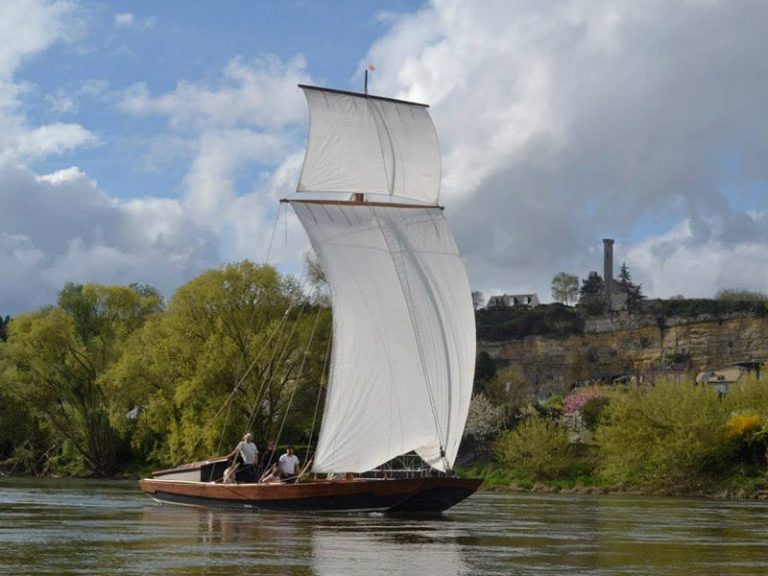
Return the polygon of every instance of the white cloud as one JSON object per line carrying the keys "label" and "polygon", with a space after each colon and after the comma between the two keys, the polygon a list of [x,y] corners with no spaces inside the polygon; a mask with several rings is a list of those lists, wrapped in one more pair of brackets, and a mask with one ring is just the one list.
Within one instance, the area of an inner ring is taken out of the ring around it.
{"label": "white cloud", "polygon": [[287,63],[274,56],[264,56],[249,64],[240,58],[232,59],[217,82],[211,85],[180,81],[172,92],[154,98],[145,84],[137,84],[127,90],[120,106],[125,112],[139,116],[158,115],[167,117],[172,128],[181,129],[203,130],[207,128],[234,127],[278,128],[305,118],[306,113],[302,97],[296,85],[308,79],[304,57],[299,55]]}
{"label": "white cloud", "polygon": [[122,202],[105,195],[79,168],[73,167],[38,177],[28,169],[7,162],[0,165],[0,273],[4,280],[0,303],[4,313],[15,313],[50,303],[66,281],[151,284],[167,294],[204,269],[219,264],[218,240],[210,230],[196,226],[181,204],[175,200],[147,198]]}
{"label": "white cloud", "polygon": [[[444,201],[467,261],[473,286],[485,290],[504,285],[509,292],[535,291],[548,298],[550,278],[563,269],[583,275],[601,267],[600,238],[617,237],[617,260],[625,259],[651,295],[712,293],[736,279],[754,289],[768,289],[766,276],[753,268],[757,251],[768,251],[768,239],[732,200],[731,188],[768,180],[766,128],[763,95],[768,92],[768,39],[759,23],[768,19],[768,4],[756,1],[667,2],[660,0],[637,3],[586,0],[461,2],[457,0],[435,0],[420,12],[390,18],[392,29],[373,45],[360,64],[377,63],[371,91],[431,103],[443,150]],[[683,220],[689,223],[691,236],[671,260],[642,248]]]}
{"label": "white cloud", "polygon": [[84,146],[98,144],[98,137],[78,124],[69,124],[57,122],[52,124],[45,125],[26,131],[19,135],[15,147],[15,152],[23,158],[41,158],[53,154],[58,154]]}
{"label": "white cloud", "polygon": [[[0,159],[14,159],[22,162],[72,150],[84,145],[91,145],[98,142],[98,138],[80,125],[57,122],[40,126],[29,125],[20,99],[29,87],[15,80],[16,73],[25,61],[49,48],[57,42],[70,41],[78,37],[84,31],[78,16],[77,4],[65,1],[29,0],[0,3],[0,70]],[[61,99],[59,109],[71,108],[71,104]]]}
{"label": "white cloud", "polygon": [[[168,117],[168,131],[157,135],[147,150],[160,157],[149,159],[147,164],[161,166],[172,160],[190,162],[177,199],[146,197],[121,202],[99,189],[85,171],[75,166],[38,176],[12,159],[0,164],[0,228],[5,234],[0,245],[0,275],[14,278],[13,286],[0,303],[5,313],[13,313],[51,302],[66,281],[151,284],[167,294],[200,271],[226,260],[248,258],[263,262],[272,236],[278,196],[292,192],[301,164],[301,144],[296,124],[306,113],[297,82],[306,80],[303,57],[284,64],[272,57],[256,61],[251,67],[238,59],[228,65],[217,85],[182,83],[171,93],[154,96],[145,88],[139,100],[127,95],[125,110],[137,114],[153,114]],[[96,142],[93,136],[70,125],[57,124],[28,131],[18,147],[27,158]],[[300,239],[289,247],[277,242],[271,255],[295,270],[307,244],[294,218],[286,217],[281,224]],[[236,104],[237,110],[219,109]],[[34,291],[24,289],[34,284]]]}
{"label": "white cloud", "polygon": [[148,17],[142,20],[138,19],[133,13],[124,12],[126,13],[118,13],[113,16],[113,26],[117,29],[132,29],[141,31],[150,29],[154,27],[156,23],[156,19],[153,17]]}
{"label": "white cloud", "polygon": [[78,88],[74,89],[58,89],[51,93],[46,95],[45,99],[52,111],[61,114],[73,114],[78,112],[80,108],[80,101],[87,98],[94,98],[104,94],[108,86],[108,82],[104,80],[99,80],[93,79],[82,82]]}
{"label": "white cloud", "polygon": [[113,23],[116,28],[129,28],[135,24],[135,18],[134,14],[130,13],[119,13],[114,15]]}
{"label": "white cloud", "polygon": [[[768,208],[765,201],[747,207],[734,203],[730,189],[768,179],[764,94],[768,93],[768,39],[761,26],[768,16],[768,4],[750,0],[736,4],[724,1],[623,3],[605,0],[488,0],[476,2],[437,0],[414,14],[385,16],[391,27],[361,60],[378,66],[371,80],[371,92],[431,103],[443,150],[444,201],[476,289],[537,293],[546,300],[552,275],[563,269],[583,275],[602,266],[601,237],[617,237],[616,264],[625,260],[649,294],[703,296],[729,286],[768,290]],[[23,62],[58,42],[77,37],[76,4],[26,0],[29,22],[17,8],[0,5],[0,31],[25,28],[27,36],[0,46],[0,160],[0,249],[0,277],[14,279],[0,306],[11,312],[47,303],[66,280],[149,283],[168,293],[189,277],[224,260],[271,258],[296,269],[307,242],[288,209],[275,229],[276,199],[293,191],[301,164],[306,107],[296,83],[309,82],[307,63],[301,54],[287,61],[268,55],[252,60],[234,57],[216,78],[180,80],[173,89],[162,93],[143,82],[123,92],[119,108],[130,116],[163,118],[166,128],[148,143],[147,168],[185,165],[177,199],[147,197],[121,202],[98,188],[85,171],[74,167],[39,177],[21,163],[99,143],[98,136],[78,124],[30,125],[21,104],[26,87],[15,76]],[[60,113],[76,113],[82,99],[101,94],[107,85],[96,82],[49,96]],[[115,16],[114,25],[125,30],[141,28],[147,21],[125,12]]]}

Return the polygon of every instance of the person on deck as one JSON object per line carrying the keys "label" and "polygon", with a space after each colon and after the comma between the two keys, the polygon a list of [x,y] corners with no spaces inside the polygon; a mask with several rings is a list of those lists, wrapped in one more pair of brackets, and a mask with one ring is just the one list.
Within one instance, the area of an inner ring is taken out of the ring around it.
{"label": "person on deck", "polygon": [[294,453],[292,446],[288,446],[285,453],[280,456],[278,463],[281,478],[284,482],[291,483],[296,483],[299,470],[299,459]]}
{"label": "person on deck", "polygon": [[261,467],[263,471],[270,470],[271,466],[277,463],[279,456],[277,452],[277,445],[275,440],[270,440],[264,453],[261,460]]}
{"label": "person on deck", "polygon": [[257,482],[260,475],[256,467],[258,456],[258,449],[250,433],[246,433],[241,442],[240,441],[232,452],[226,458],[232,458],[239,454],[243,462],[243,471],[245,482]]}
{"label": "person on deck", "polygon": [[271,468],[270,472],[261,479],[261,483],[267,483],[265,484],[274,483],[281,483],[281,478],[280,473],[277,464],[273,464]]}

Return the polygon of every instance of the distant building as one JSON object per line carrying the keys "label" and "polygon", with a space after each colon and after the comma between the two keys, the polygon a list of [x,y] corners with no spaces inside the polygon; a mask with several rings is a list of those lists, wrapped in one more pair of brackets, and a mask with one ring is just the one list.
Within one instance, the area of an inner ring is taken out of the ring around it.
{"label": "distant building", "polygon": [[532,308],[538,306],[540,303],[536,293],[530,294],[510,295],[506,294],[490,297],[485,308],[516,307],[522,306]]}
{"label": "distant building", "polygon": [[727,394],[731,388],[746,376],[747,370],[740,366],[731,366],[722,369],[700,372],[696,377],[696,384],[705,384],[717,390],[721,394]]}
{"label": "distant building", "polygon": [[764,360],[758,359],[735,363],[733,365],[723,368],[714,370],[704,371],[697,374],[696,379],[696,384],[706,384],[716,389],[721,394],[727,394],[736,384],[745,381],[749,376],[757,380],[761,380],[761,376],[765,374],[764,368],[765,364]]}

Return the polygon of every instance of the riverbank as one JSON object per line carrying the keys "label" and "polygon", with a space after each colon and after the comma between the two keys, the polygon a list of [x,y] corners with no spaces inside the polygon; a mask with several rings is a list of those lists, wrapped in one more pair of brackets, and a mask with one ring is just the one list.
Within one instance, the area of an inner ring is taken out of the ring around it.
{"label": "riverbank", "polygon": [[484,481],[480,490],[486,492],[500,492],[577,495],[621,495],[746,500],[768,500],[768,478],[763,473],[746,476],[738,474],[728,477],[713,480],[709,485],[704,485],[694,490],[670,487],[653,490],[619,484],[610,484],[596,476],[583,476],[576,479],[568,478],[545,480],[533,480],[522,477],[518,470],[489,462],[462,468],[457,471],[461,477],[481,477]]}

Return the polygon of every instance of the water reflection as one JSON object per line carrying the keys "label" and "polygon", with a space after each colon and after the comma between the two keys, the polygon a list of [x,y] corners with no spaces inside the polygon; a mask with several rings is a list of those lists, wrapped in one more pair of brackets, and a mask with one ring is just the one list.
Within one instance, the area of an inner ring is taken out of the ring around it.
{"label": "water reflection", "polygon": [[18,480],[0,479],[0,574],[154,574],[187,575],[249,573],[260,574],[377,575],[408,573],[447,576],[468,574],[601,576],[652,574],[745,575],[768,574],[768,504],[760,502],[721,502],[652,498],[480,494],[440,518],[416,518],[345,514],[260,513],[160,506],[139,493],[134,483]]}
{"label": "water reflection", "polygon": [[316,575],[360,574],[362,566],[380,575],[411,573],[416,574],[438,574],[448,576],[467,573],[467,567],[462,557],[459,541],[460,532],[451,525],[434,525],[435,521],[409,522],[383,517],[379,519],[340,528],[335,524],[320,526],[312,532],[313,552],[312,567]]}

